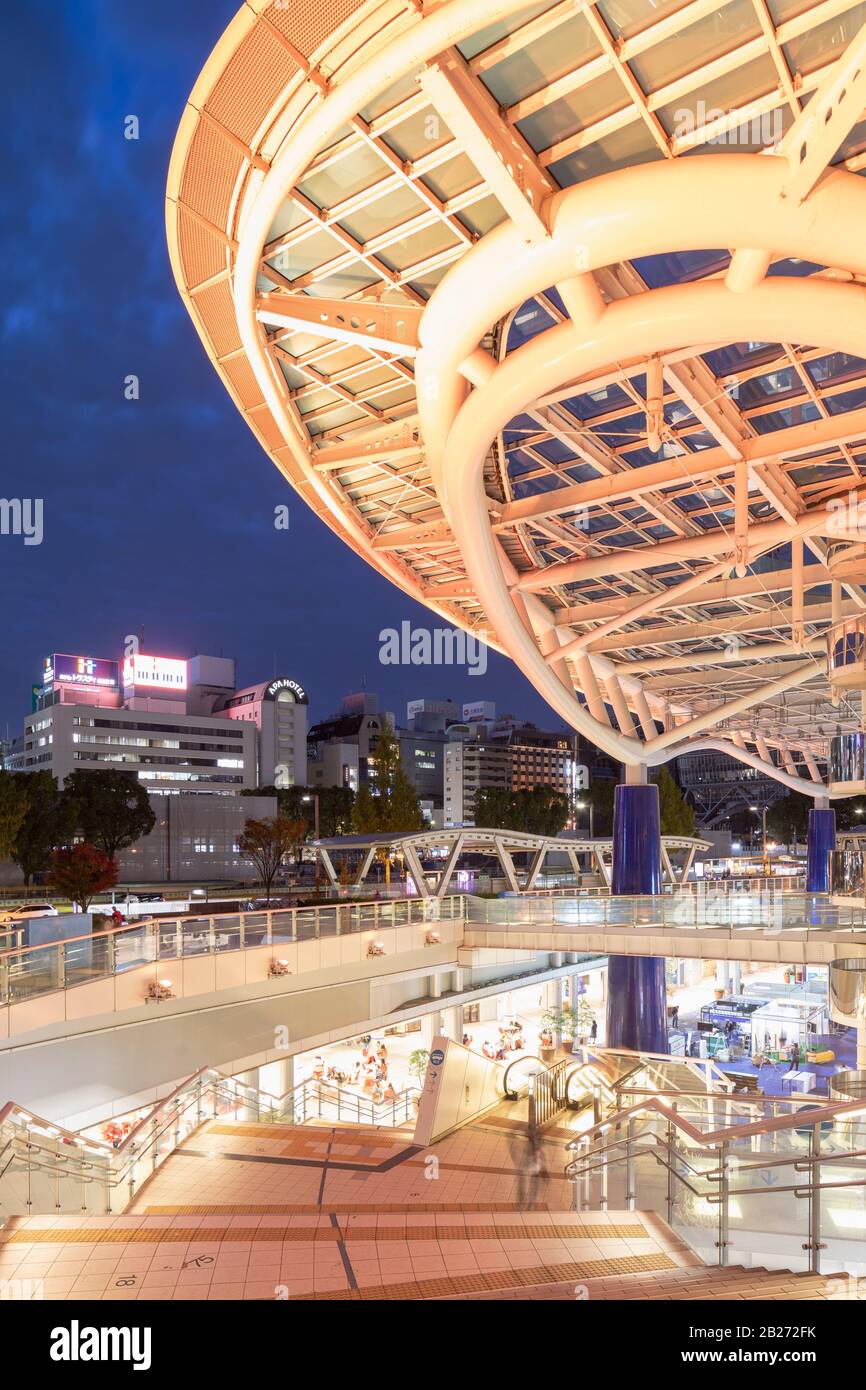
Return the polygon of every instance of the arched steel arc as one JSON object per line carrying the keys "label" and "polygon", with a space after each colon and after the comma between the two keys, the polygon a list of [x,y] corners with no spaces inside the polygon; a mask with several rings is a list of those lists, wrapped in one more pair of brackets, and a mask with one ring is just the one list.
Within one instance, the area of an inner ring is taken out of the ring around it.
{"label": "arched steel arc", "polygon": [[[499,543],[491,528],[483,483],[483,462],[491,441],[506,422],[558,384],[601,369],[625,350],[641,353],[672,351],[704,341],[708,321],[721,328],[727,341],[805,341],[815,346],[861,354],[866,343],[866,288],[824,281],[776,278],[737,294],[718,281],[655,290],[608,306],[595,323],[581,331],[580,325],[562,324],[533,339],[500,364],[491,378],[469,396],[451,424],[443,461],[444,502],[468,572],[500,640],[530,680],[561,716],[610,754],[629,764],[643,763],[656,749],[666,746],[673,757],[678,744],[707,727],[707,716],[645,742],[619,734],[593,717],[562,684],[527,631],[502,573]],[[829,525],[826,512],[801,522],[802,533],[817,532]],[[792,686],[816,672],[816,664],[798,666],[786,680]],[[720,719],[745,707],[740,700],[717,711]],[[783,680],[767,690],[775,694],[786,688]]]}

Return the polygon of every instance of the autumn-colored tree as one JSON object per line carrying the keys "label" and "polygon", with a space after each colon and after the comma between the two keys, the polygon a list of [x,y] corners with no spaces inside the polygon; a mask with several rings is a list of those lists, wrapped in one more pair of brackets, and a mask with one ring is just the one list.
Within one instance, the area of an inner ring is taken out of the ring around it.
{"label": "autumn-colored tree", "polygon": [[248,819],[245,823],[244,830],[238,841],[239,851],[255,864],[266,896],[269,900],[273,881],[286,856],[292,854],[304,841],[309,823],[303,820],[295,820],[279,816],[260,820]]}
{"label": "autumn-colored tree", "polygon": [[96,895],[113,887],[117,881],[117,868],[116,863],[94,845],[83,841],[69,849],[56,850],[52,856],[51,869],[51,881],[58,892],[80,907],[85,913]]}

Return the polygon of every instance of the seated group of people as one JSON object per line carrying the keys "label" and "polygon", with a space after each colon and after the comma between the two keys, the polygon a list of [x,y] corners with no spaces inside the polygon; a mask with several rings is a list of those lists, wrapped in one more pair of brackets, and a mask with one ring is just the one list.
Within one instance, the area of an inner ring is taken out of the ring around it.
{"label": "seated group of people", "polygon": [[[485,1037],[481,1045],[481,1054],[490,1060],[502,1061],[506,1060],[509,1052],[523,1050],[525,1043],[522,1027],[519,1021],[515,1020],[510,1023],[500,1024],[498,1042]],[[464,1031],[463,1040],[463,1046],[472,1047],[472,1036]]]}
{"label": "seated group of people", "polygon": [[340,1086],[351,1086],[359,1089],[376,1103],[397,1099],[399,1094],[388,1075],[387,1047],[381,1039],[374,1042],[370,1035],[365,1035],[361,1040],[361,1056],[355,1060],[352,1072],[342,1071],[336,1065],[326,1066],[323,1056],[317,1055],[314,1059],[312,1075],[313,1080],[325,1080]]}

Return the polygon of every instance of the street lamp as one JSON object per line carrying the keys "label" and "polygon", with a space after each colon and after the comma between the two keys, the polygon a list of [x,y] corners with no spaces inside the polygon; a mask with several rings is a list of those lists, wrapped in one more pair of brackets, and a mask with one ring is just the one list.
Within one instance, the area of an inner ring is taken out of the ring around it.
{"label": "street lamp", "polygon": [[[320,837],[320,799],[318,794],[304,794],[301,799],[303,803],[314,802],[314,838],[317,842]],[[320,854],[317,848],[315,859],[315,881],[316,891],[318,892],[320,877]]]}
{"label": "street lamp", "polygon": [[588,809],[589,833],[590,839],[594,839],[593,820],[593,805],[591,801],[588,802],[579,800],[575,802],[575,808],[578,810]]}
{"label": "street lamp", "polygon": [[762,828],[762,872],[765,877],[767,873],[767,835],[766,822],[767,806],[759,807],[756,805],[750,805],[749,810],[761,816]]}

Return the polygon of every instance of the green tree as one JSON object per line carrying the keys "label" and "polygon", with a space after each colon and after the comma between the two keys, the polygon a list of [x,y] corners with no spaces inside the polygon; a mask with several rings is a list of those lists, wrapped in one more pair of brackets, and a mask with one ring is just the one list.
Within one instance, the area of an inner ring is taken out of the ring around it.
{"label": "green tree", "polygon": [[28,801],[25,784],[12,773],[0,772],[0,859],[8,859],[12,857],[28,806]]}
{"label": "green tree", "polygon": [[117,881],[117,868],[115,862],[94,845],[84,842],[67,849],[56,850],[52,856],[51,879],[55,888],[72,902],[78,905],[81,911],[86,912],[95,896],[113,887]]}
{"label": "green tree", "polygon": [[75,771],[66,778],[62,797],[74,810],[76,826],[86,841],[95,845],[111,859],[153,829],[156,819],[145,787],[134,773],[107,769]]}
{"label": "green tree", "polygon": [[309,822],[307,838],[312,838],[314,833],[314,819],[312,798],[315,794],[319,799],[320,836],[327,838],[349,833],[352,823],[354,792],[350,787],[338,786],[311,788],[299,785],[285,788],[278,788],[272,785],[264,785],[253,789],[244,789],[240,794],[246,796],[276,796],[278,804],[278,813],[290,819],[305,819]]}
{"label": "green tree", "polygon": [[378,812],[376,802],[367,784],[361,784],[355,798],[352,815],[352,826],[355,833],[366,834],[374,833],[378,828]]}
{"label": "green tree", "polygon": [[610,836],[612,832],[614,795],[616,783],[615,778],[597,778],[591,782],[587,792],[581,796],[581,800],[587,800],[593,805],[593,832],[596,837]]}
{"label": "green tree", "polygon": [[386,725],[381,733],[373,755],[368,761],[370,780],[369,786],[360,788],[354,804],[353,825],[360,833],[381,832],[407,832],[423,829],[424,822],[416,790],[407,776],[400,757],[399,742],[390,726]]}
{"label": "green tree", "polygon": [[511,791],[500,788],[479,789],[475,794],[474,805],[475,823],[477,827],[505,829],[540,835],[555,836],[566,826],[571,814],[568,796],[548,786],[538,786],[534,788]]}
{"label": "green tree", "polygon": [[75,830],[74,809],[64,798],[53,775],[45,769],[31,773],[14,773],[14,777],[23,786],[26,796],[26,810],[17,834],[11,857],[21,870],[26,883],[29,887],[35,875],[46,870],[49,865],[52,849],[70,844]]}
{"label": "green tree", "polygon": [[491,828],[514,829],[512,822],[512,797],[510,792],[503,788],[479,788],[474,795],[474,817],[475,825],[480,828]]}
{"label": "green tree", "polygon": [[662,835],[690,836],[695,833],[695,819],[694,810],[685,799],[667,767],[663,766],[652,778],[658,787],[661,829]]}
{"label": "green tree", "polygon": [[278,815],[277,817],[258,820],[251,818],[245,822],[244,829],[237,842],[241,852],[254,863],[265,891],[265,895],[269,900],[273,881],[286,856],[297,850],[304,840],[307,828],[306,821],[288,819]]}
{"label": "green tree", "polygon": [[767,825],[768,833],[785,844],[791,843],[795,838],[802,839],[807,835],[809,810],[813,804],[812,799],[793,791],[781,797],[767,809]]}

